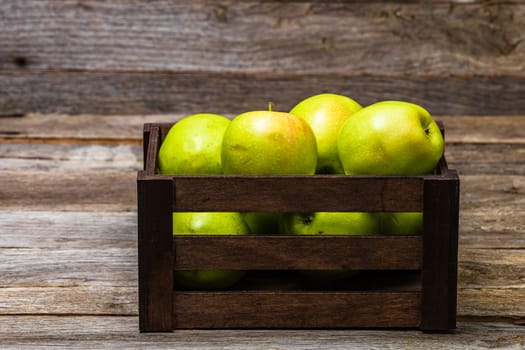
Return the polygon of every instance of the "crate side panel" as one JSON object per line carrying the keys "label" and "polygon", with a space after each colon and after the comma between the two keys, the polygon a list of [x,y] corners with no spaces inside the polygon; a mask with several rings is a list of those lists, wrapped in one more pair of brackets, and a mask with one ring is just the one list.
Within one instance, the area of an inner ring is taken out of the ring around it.
{"label": "crate side panel", "polygon": [[306,269],[329,270],[333,269],[376,270],[416,270],[421,268],[422,236],[404,236],[400,237],[378,236],[269,236],[221,236],[203,235],[201,236],[177,236],[173,239],[175,255],[175,269],[211,269],[215,268],[230,269],[275,270]]}
{"label": "crate side panel", "polygon": [[174,177],[175,188],[174,199],[176,211],[262,211],[285,212],[335,211],[421,211],[423,206],[423,177],[377,177],[319,176],[180,176]]}
{"label": "crate side panel", "polygon": [[420,294],[416,292],[301,292],[239,292],[217,292],[213,293],[197,292],[176,292],[174,296],[174,328],[343,328],[360,327],[364,328],[383,327],[418,327],[420,322],[419,310],[420,302]]}

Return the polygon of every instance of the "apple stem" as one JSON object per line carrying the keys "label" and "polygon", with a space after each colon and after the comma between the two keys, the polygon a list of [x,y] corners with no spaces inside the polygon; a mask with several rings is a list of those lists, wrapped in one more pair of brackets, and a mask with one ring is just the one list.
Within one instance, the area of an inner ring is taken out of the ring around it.
{"label": "apple stem", "polygon": [[273,102],[268,102],[268,111],[272,112],[273,110],[274,105]]}

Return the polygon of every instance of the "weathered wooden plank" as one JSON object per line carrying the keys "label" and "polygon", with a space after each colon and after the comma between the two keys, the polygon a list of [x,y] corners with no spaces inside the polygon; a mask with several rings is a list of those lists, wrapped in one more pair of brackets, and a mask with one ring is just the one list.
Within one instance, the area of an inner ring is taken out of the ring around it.
{"label": "weathered wooden plank", "polygon": [[419,327],[421,320],[420,316],[421,294],[416,292],[376,292],[372,293],[350,292],[307,292],[285,291],[245,292],[241,291],[232,293],[220,292],[214,293],[178,292],[173,295],[173,309],[174,327],[184,329],[203,328],[338,328],[359,327],[363,328],[408,327]]}
{"label": "weathered wooden plank", "polygon": [[[58,143],[90,143],[102,144],[111,142],[120,144],[133,143],[142,143],[142,131],[144,123],[172,123],[187,115],[183,113],[175,114],[141,115],[102,115],[84,114],[75,116],[64,114],[46,114],[30,113],[16,117],[2,117],[0,125],[0,141],[5,142]],[[482,152],[476,152],[478,146],[488,147],[489,152],[497,153],[500,148],[504,150],[511,145],[522,145],[525,141],[525,116],[499,116],[455,116],[435,115],[434,117],[442,121],[446,129],[447,160],[460,161],[472,158],[479,159],[485,156],[487,149],[483,148]],[[500,157],[511,157],[517,152],[501,152]],[[491,155],[486,162],[498,161],[498,157]],[[517,154],[522,154],[521,148],[518,148]],[[469,152],[467,157],[461,156],[465,152]],[[236,115],[226,114],[231,118]],[[462,153],[456,156],[457,151]]]}
{"label": "weathered wooden plank", "polygon": [[[421,211],[423,207],[423,179],[419,177],[402,179],[394,177],[384,177],[370,178],[366,177],[326,176],[282,176],[275,178],[268,176],[241,176],[225,175],[215,177],[179,176],[174,180],[173,203],[175,203],[174,211],[274,211],[278,212],[341,211]],[[145,179],[151,182],[155,179]]]}
{"label": "weathered wooden plank", "polygon": [[460,175],[461,181],[461,206],[460,210],[469,210],[496,211],[500,213],[505,213],[505,211],[514,211],[523,212],[525,209],[525,177],[516,175]]}
{"label": "weathered wooden plank", "polygon": [[195,269],[208,269],[212,268],[265,270],[286,269],[323,269],[328,270],[336,266],[341,269],[402,270],[414,270],[421,269],[422,249],[422,242],[421,237],[383,237],[361,236],[352,237],[332,236],[287,237],[283,236],[267,236],[263,240],[256,236],[214,236],[210,237],[198,236],[178,236],[173,239],[174,246],[175,268],[188,270]]}
{"label": "weathered wooden plank", "polygon": [[513,318],[520,318],[522,324],[525,316],[523,304],[525,306],[525,292],[523,288],[464,288],[458,291],[458,315],[471,316],[485,316],[485,317],[497,315]]}
{"label": "weathered wooden plank", "polygon": [[0,209],[5,209],[48,210],[78,211],[82,210],[91,211],[135,211],[137,206],[136,195],[136,173],[121,171],[85,171],[79,170],[60,173],[41,171],[21,172],[8,170],[0,172]]}
{"label": "weathered wooden plank", "polygon": [[99,144],[72,144],[68,143],[54,144],[40,144],[36,146],[30,143],[10,143],[0,143],[0,171],[16,170],[21,172],[44,171],[63,173],[78,171],[96,171],[105,172],[110,171],[135,172],[142,168],[142,147],[138,145],[120,144],[103,145]]}
{"label": "weathered wooden plank", "polygon": [[478,175],[485,174],[498,175],[525,175],[525,144],[507,144],[503,143],[485,144],[470,144],[450,143],[446,145],[445,154],[449,168],[455,169],[462,175]]}
{"label": "weathered wooden plank", "polygon": [[446,139],[447,143],[482,144],[521,144],[525,143],[525,116],[501,116],[502,118],[498,116],[462,116],[459,118],[456,116],[448,116],[440,115],[436,117],[444,122],[445,127]]}
{"label": "weathered wooden plank", "polygon": [[459,288],[463,290],[476,288],[481,289],[487,288],[490,289],[522,289],[525,295],[525,249],[503,249],[491,248],[481,249],[459,246],[458,263],[458,282]]}
{"label": "weathered wooden plank", "polygon": [[176,72],[172,73],[158,72],[44,71],[4,71],[0,72],[0,103],[1,115],[17,115],[31,112],[83,114],[87,113],[104,114],[188,114],[204,112],[235,115],[248,110],[265,109],[269,101],[274,102],[276,110],[288,110],[301,100],[309,96],[326,91],[351,96],[364,105],[386,99],[405,100],[420,104],[428,109],[433,115],[523,115],[525,103],[521,96],[525,95],[525,78],[507,75],[495,76],[429,76],[355,75],[352,70],[342,74],[294,74],[268,73],[263,74],[200,72]]}
{"label": "weathered wooden plank", "polygon": [[127,286],[136,286],[137,274],[137,254],[136,249],[130,249],[106,247],[96,248],[97,247],[74,249],[41,249],[35,241],[35,247],[31,248],[2,249],[0,266],[1,272],[0,288],[17,287],[37,288],[44,287],[72,287],[80,285],[97,286],[112,286],[116,287]]}
{"label": "weathered wooden plank", "polygon": [[147,123],[160,122],[173,123],[180,119],[184,114],[133,115],[102,115],[84,114],[75,116],[64,114],[47,114],[29,113],[24,115],[11,117],[2,117],[0,125],[0,138],[4,143],[14,141],[36,143],[73,143],[120,144],[142,144],[142,137],[143,125]]}
{"label": "weathered wooden plank", "polygon": [[49,286],[45,287],[33,286],[8,287],[0,288],[0,315],[120,315],[138,315],[138,287],[132,286],[90,285],[72,286]]}
{"label": "weathered wooden plank", "polygon": [[307,74],[352,72],[357,75],[430,75],[439,76],[484,74],[488,76],[509,75],[524,77],[525,69],[522,29],[525,25],[525,5],[520,2],[497,1],[485,2],[444,1],[386,2],[246,1],[153,1],[146,4],[138,0],[112,2],[100,1],[4,1],[1,9],[3,21],[0,25],[0,69],[29,69],[132,71],[220,71],[245,73],[278,72]]}
{"label": "weathered wooden plank", "polygon": [[518,249],[525,249],[525,235],[522,233],[525,232],[525,211],[511,210],[506,210],[470,211],[464,210],[460,212],[460,226],[459,247],[482,248],[492,249],[497,248],[507,249],[511,248]]}
{"label": "weathered wooden plank", "polygon": [[12,316],[0,318],[0,341],[2,345],[15,348],[28,348],[32,347],[45,348],[67,348],[98,349],[102,348],[121,349],[153,348],[158,349],[225,349],[240,350],[263,349],[288,349],[293,350],[314,348],[331,350],[345,348],[375,350],[390,348],[401,348],[420,349],[445,348],[453,350],[474,349],[518,349],[524,345],[523,326],[506,323],[486,323],[460,322],[456,331],[450,334],[432,333],[423,334],[419,331],[411,330],[401,332],[397,330],[286,330],[181,330],[171,333],[142,334],[137,331],[138,317],[92,316]]}
{"label": "weathered wooden plank", "polygon": [[[17,248],[29,253],[28,249],[41,249],[45,251],[104,248],[123,249],[129,254],[137,247],[136,235],[137,225],[137,212],[99,212],[95,213],[89,212],[35,211],[21,210],[19,211],[0,211],[0,249]],[[38,256],[28,257],[34,261]]]}

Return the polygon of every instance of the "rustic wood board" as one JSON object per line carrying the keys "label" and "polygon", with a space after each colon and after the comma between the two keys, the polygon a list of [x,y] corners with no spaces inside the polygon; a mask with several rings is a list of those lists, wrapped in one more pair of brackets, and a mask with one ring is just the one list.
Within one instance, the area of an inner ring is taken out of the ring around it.
{"label": "rustic wood board", "polygon": [[179,330],[173,333],[153,334],[140,334],[137,327],[138,317],[92,316],[0,316],[0,345],[15,348],[67,348],[98,349],[102,348],[121,349],[144,348],[167,349],[230,349],[234,350],[255,349],[287,349],[294,350],[315,348],[331,350],[347,348],[369,350],[392,348],[426,349],[443,348],[454,350],[473,349],[519,349],[524,347],[523,326],[501,323],[472,323],[460,322],[456,331],[450,334],[423,334],[418,331],[336,330],[289,330],[283,331],[261,330]]}
{"label": "rustic wood board", "polygon": [[387,2],[247,1],[153,1],[146,5],[138,0],[111,2],[92,0],[80,3],[71,0],[58,2],[49,0],[21,2],[11,0],[2,2],[3,21],[0,26],[0,100],[2,115],[44,112],[119,114],[211,111],[236,114],[243,110],[260,108],[271,100],[281,109],[289,109],[296,101],[318,92],[329,91],[349,94],[365,105],[380,99],[407,99],[425,105],[434,113],[469,114],[523,114],[524,56],[522,31],[525,6],[521,2],[495,1],[488,2],[436,1]]}
{"label": "rustic wood board", "polygon": [[80,210],[95,211],[127,211],[136,210],[136,173],[112,171],[107,172],[87,171],[78,170],[60,174],[56,176],[50,176],[51,172],[39,171],[27,173],[4,171],[0,174],[2,185],[0,189],[0,209],[26,208],[28,210],[42,210],[55,209],[67,211],[71,210],[76,211]]}
{"label": "rustic wood board", "polygon": [[[135,145],[142,144],[142,132],[144,123],[161,122],[167,122],[174,123],[185,115],[172,113],[152,115],[115,115],[109,116],[89,114],[76,115],[29,113],[20,116],[2,117],[0,125],[0,137],[3,142],[27,142],[40,144],[45,143],[110,145],[115,144],[119,145],[130,144]],[[142,148],[139,155],[142,156]]]}
{"label": "rustic wood board", "polygon": [[[36,143],[93,144],[101,145],[110,144],[142,144],[142,131],[144,123],[173,123],[189,113],[171,113],[151,115],[114,115],[110,116],[91,114],[72,115],[64,114],[52,114],[30,113],[13,117],[2,117],[0,125],[0,142],[4,143],[21,142]],[[442,121],[446,130],[446,140],[448,145],[462,145],[475,147],[479,144],[491,144],[502,147],[508,144],[521,145],[525,142],[525,118],[523,114],[515,116],[498,115],[488,116],[471,116],[467,115],[455,116],[435,114],[435,118]],[[234,117],[235,113],[230,112],[224,115],[230,118]],[[478,152],[476,157],[482,157],[483,153]],[[449,156],[456,156],[453,151]]]}
{"label": "rustic wood board", "polygon": [[[433,114],[470,115],[523,115],[524,103],[520,96],[525,95],[525,77],[507,76],[475,76],[467,78],[462,76],[384,76],[323,74],[317,75],[272,73],[262,74],[199,72],[115,72],[93,71],[57,71],[0,71],[0,91],[5,92],[0,98],[3,115],[19,115],[31,112],[81,114],[85,113],[104,114],[160,114],[165,113],[188,114],[203,112],[236,115],[248,110],[266,109],[268,102],[273,102],[277,110],[288,110],[301,100],[317,93],[328,92],[338,93],[353,97],[363,106],[382,100],[403,100],[417,103],[427,108]],[[195,96],[199,96],[196,103]]]}
{"label": "rustic wood board", "polygon": [[185,0],[176,2],[156,1],[145,3],[138,0],[111,2],[96,0],[78,1],[5,1],[2,6],[4,20],[0,26],[0,69],[31,69],[121,71],[210,71],[249,73],[282,72],[295,74],[338,73],[351,72],[355,75],[480,75],[494,76],[509,75],[524,76],[525,63],[521,29],[525,24],[525,5],[519,2],[501,2],[427,1],[393,2],[240,1],[223,0],[214,2]]}
{"label": "rustic wood board", "polygon": [[[0,307],[0,315],[59,315],[63,316],[74,315],[110,315],[121,316],[138,314],[138,287],[87,286],[63,285],[61,286],[35,287],[18,287],[0,288],[0,299],[2,303]],[[88,279],[89,276],[82,276]]]}

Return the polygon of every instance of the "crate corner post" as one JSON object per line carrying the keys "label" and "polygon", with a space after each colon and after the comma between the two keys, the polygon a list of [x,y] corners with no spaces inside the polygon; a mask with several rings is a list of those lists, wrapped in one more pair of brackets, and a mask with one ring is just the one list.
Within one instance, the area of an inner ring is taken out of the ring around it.
{"label": "crate corner post", "polygon": [[457,295],[457,266],[458,244],[459,200],[459,179],[455,171],[449,171],[445,176],[424,178],[424,231],[423,242],[421,320],[420,328],[424,331],[449,331],[456,328]]}
{"label": "crate corner post", "polygon": [[173,327],[172,315],[173,303],[173,266],[174,262],[172,245],[172,178],[154,178],[143,176],[144,172],[139,172],[137,183],[138,211],[138,225],[139,299],[139,327],[141,332],[161,332],[172,331]]}

